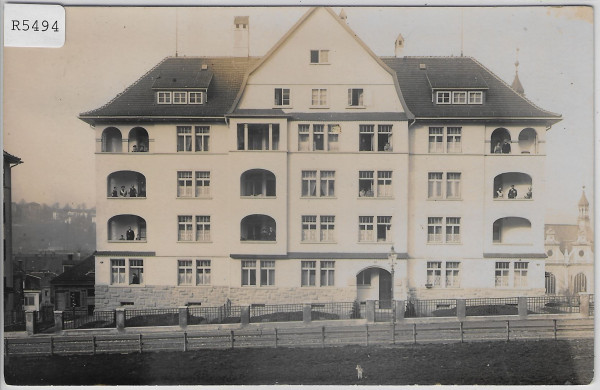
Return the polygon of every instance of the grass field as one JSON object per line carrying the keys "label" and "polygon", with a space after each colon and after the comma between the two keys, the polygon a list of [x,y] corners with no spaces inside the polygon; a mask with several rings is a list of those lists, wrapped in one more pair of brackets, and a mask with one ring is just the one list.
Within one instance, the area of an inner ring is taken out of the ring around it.
{"label": "grass field", "polygon": [[[244,384],[363,384],[367,385],[456,384],[493,384],[498,385],[521,384],[589,384],[593,378],[593,339],[570,341],[522,341],[449,344],[406,345],[390,347],[366,347],[354,346],[319,348],[261,348],[226,350],[205,350],[186,352],[170,352],[84,356],[11,357],[5,368],[5,379],[8,384],[21,385],[139,385]],[[355,368],[358,363],[364,368],[364,379],[358,382]]]}

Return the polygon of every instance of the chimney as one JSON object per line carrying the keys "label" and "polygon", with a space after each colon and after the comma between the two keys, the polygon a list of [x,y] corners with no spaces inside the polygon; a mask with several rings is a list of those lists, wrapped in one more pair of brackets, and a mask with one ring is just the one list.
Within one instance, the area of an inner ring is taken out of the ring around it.
{"label": "chimney", "polygon": [[395,57],[400,57],[404,48],[404,39],[402,35],[400,34],[399,34],[395,42]]}
{"label": "chimney", "polygon": [[249,57],[249,16],[236,16],[234,19],[234,57]]}

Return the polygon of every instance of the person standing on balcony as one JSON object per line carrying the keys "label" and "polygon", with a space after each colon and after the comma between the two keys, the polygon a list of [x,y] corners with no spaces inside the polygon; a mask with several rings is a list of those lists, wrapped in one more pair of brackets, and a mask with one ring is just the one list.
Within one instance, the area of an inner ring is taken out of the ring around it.
{"label": "person standing on balcony", "polygon": [[503,154],[510,154],[511,152],[511,145],[508,139],[505,139],[503,144],[501,150]]}
{"label": "person standing on balcony", "polygon": [[503,198],[503,194],[502,187],[499,187],[497,191],[496,192],[496,197],[499,198]]}
{"label": "person standing on balcony", "polygon": [[118,197],[118,191],[116,186],[114,187],[113,188],[112,193],[112,197]]}
{"label": "person standing on balcony", "polygon": [[122,197],[126,197],[127,195],[127,191],[125,187],[126,186],[121,186],[121,188],[119,194]]}
{"label": "person standing on balcony", "polygon": [[133,230],[132,231],[131,226],[129,226],[128,230],[126,232],[126,239],[129,240],[134,240],[135,236],[135,234]]}
{"label": "person standing on balcony", "polygon": [[514,187],[514,185],[511,185],[511,187],[508,192],[508,198],[511,199],[516,199],[517,195],[517,191]]}
{"label": "person standing on balcony", "polygon": [[129,191],[129,196],[132,197],[136,197],[137,195],[137,191],[134,185],[132,185]]}
{"label": "person standing on balcony", "polygon": [[502,153],[502,147],[500,142],[497,142],[494,148],[493,153],[498,154]]}

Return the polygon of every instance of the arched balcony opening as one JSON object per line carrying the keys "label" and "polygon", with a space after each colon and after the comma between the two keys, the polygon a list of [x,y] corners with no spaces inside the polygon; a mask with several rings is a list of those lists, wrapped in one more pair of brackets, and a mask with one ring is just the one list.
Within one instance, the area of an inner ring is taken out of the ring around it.
{"label": "arched balcony opening", "polygon": [[494,179],[493,188],[494,199],[533,199],[532,179],[530,175],[518,172],[508,172],[497,175]]}
{"label": "arched balcony opening", "polygon": [[491,139],[491,148],[490,152],[498,154],[511,154],[511,138],[510,134],[508,130],[504,128],[497,128],[492,132]]}
{"label": "arched balcony opening", "polygon": [[556,293],[556,279],[555,275],[549,272],[545,272],[545,294],[550,295],[555,295]]}
{"label": "arched balcony opening", "polygon": [[525,128],[519,133],[518,142],[519,147],[522,154],[537,154],[537,135],[536,131],[532,128]]}
{"label": "arched balcony opening", "polygon": [[379,300],[379,309],[387,308],[391,308],[392,296],[392,280],[391,273],[383,268],[375,267],[370,267],[363,270],[356,275],[357,295],[357,299],[359,302],[363,302],[367,300]]}
{"label": "arched balcony opening", "polygon": [[496,220],[493,224],[493,244],[518,244],[523,245],[532,243],[531,230],[531,222],[525,218],[517,217],[507,217]]}
{"label": "arched balcony opening", "polygon": [[122,215],[117,215],[110,218],[108,222],[108,241],[125,241],[146,242],[146,221],[142,218],[136,215],[124,214]]}
{"label": "arched balcony opening", "polygon": [[145,128],[140,127],[136,127],[130,130],[128,140],[128,144],[129,152],[149,152],[149,140],[148,133]]}
{"label": "arched balcony opening", "polygon": [[276,222],[272,217],[260,214],[253,214],[243,218],[241,222],[241,230],[240,241],[276,241]]}
{"label": "arched balcony opening", "polygon": [[573,293],[577,294],[581,292],[587,292],[587,278],[585,274],[583,273],[578,273],[574,278],[573,289]]}
{"label": "arched balcony opening", "polygon": [[110,174],[107,179],[107,196],[113,198],[121,197],[122,198],[126,197],[131,198],[142,198],[146,197],[146,180],[144,175],[138,172],[132,171],[118,171]]}
{"label": "arched balcony opening", "polygon": [[118,153],[122,152],[122,135],[120,130],[114,127],[109,127],[103,131],[101,140],[102,142],[102,152],[107,152]]}
{"label": "arched balcony opening", "polygon": [[253,169],[245,172],[241,175],[240,184],[241,196],[256,197],[272,197],[276,196],[276,179],[274,174],[268,170],[260,169]]}

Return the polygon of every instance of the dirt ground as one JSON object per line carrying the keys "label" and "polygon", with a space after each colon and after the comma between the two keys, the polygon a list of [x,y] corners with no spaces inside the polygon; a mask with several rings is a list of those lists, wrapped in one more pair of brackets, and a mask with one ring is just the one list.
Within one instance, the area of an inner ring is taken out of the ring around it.
{"label": "dirt ground", "polygon": [[[593,340],[559,341],[545,340],[538,341],[484,342],[479,343],[410,345],[390,347],[369,347],[353,346],[318,348],[263,348],[132,354],[115,354],[90,356],[12,357],[4,368],[6,383],[16,385],[146,385],[239,384],[304,384],[309,385],[326,384],[403,385],[458,384],[462,385],[485,384],[503,385],[558,384],[589,384],[593,378]],[[358,363],[364,369],[364,378],[358,381],[355,368]]]}

